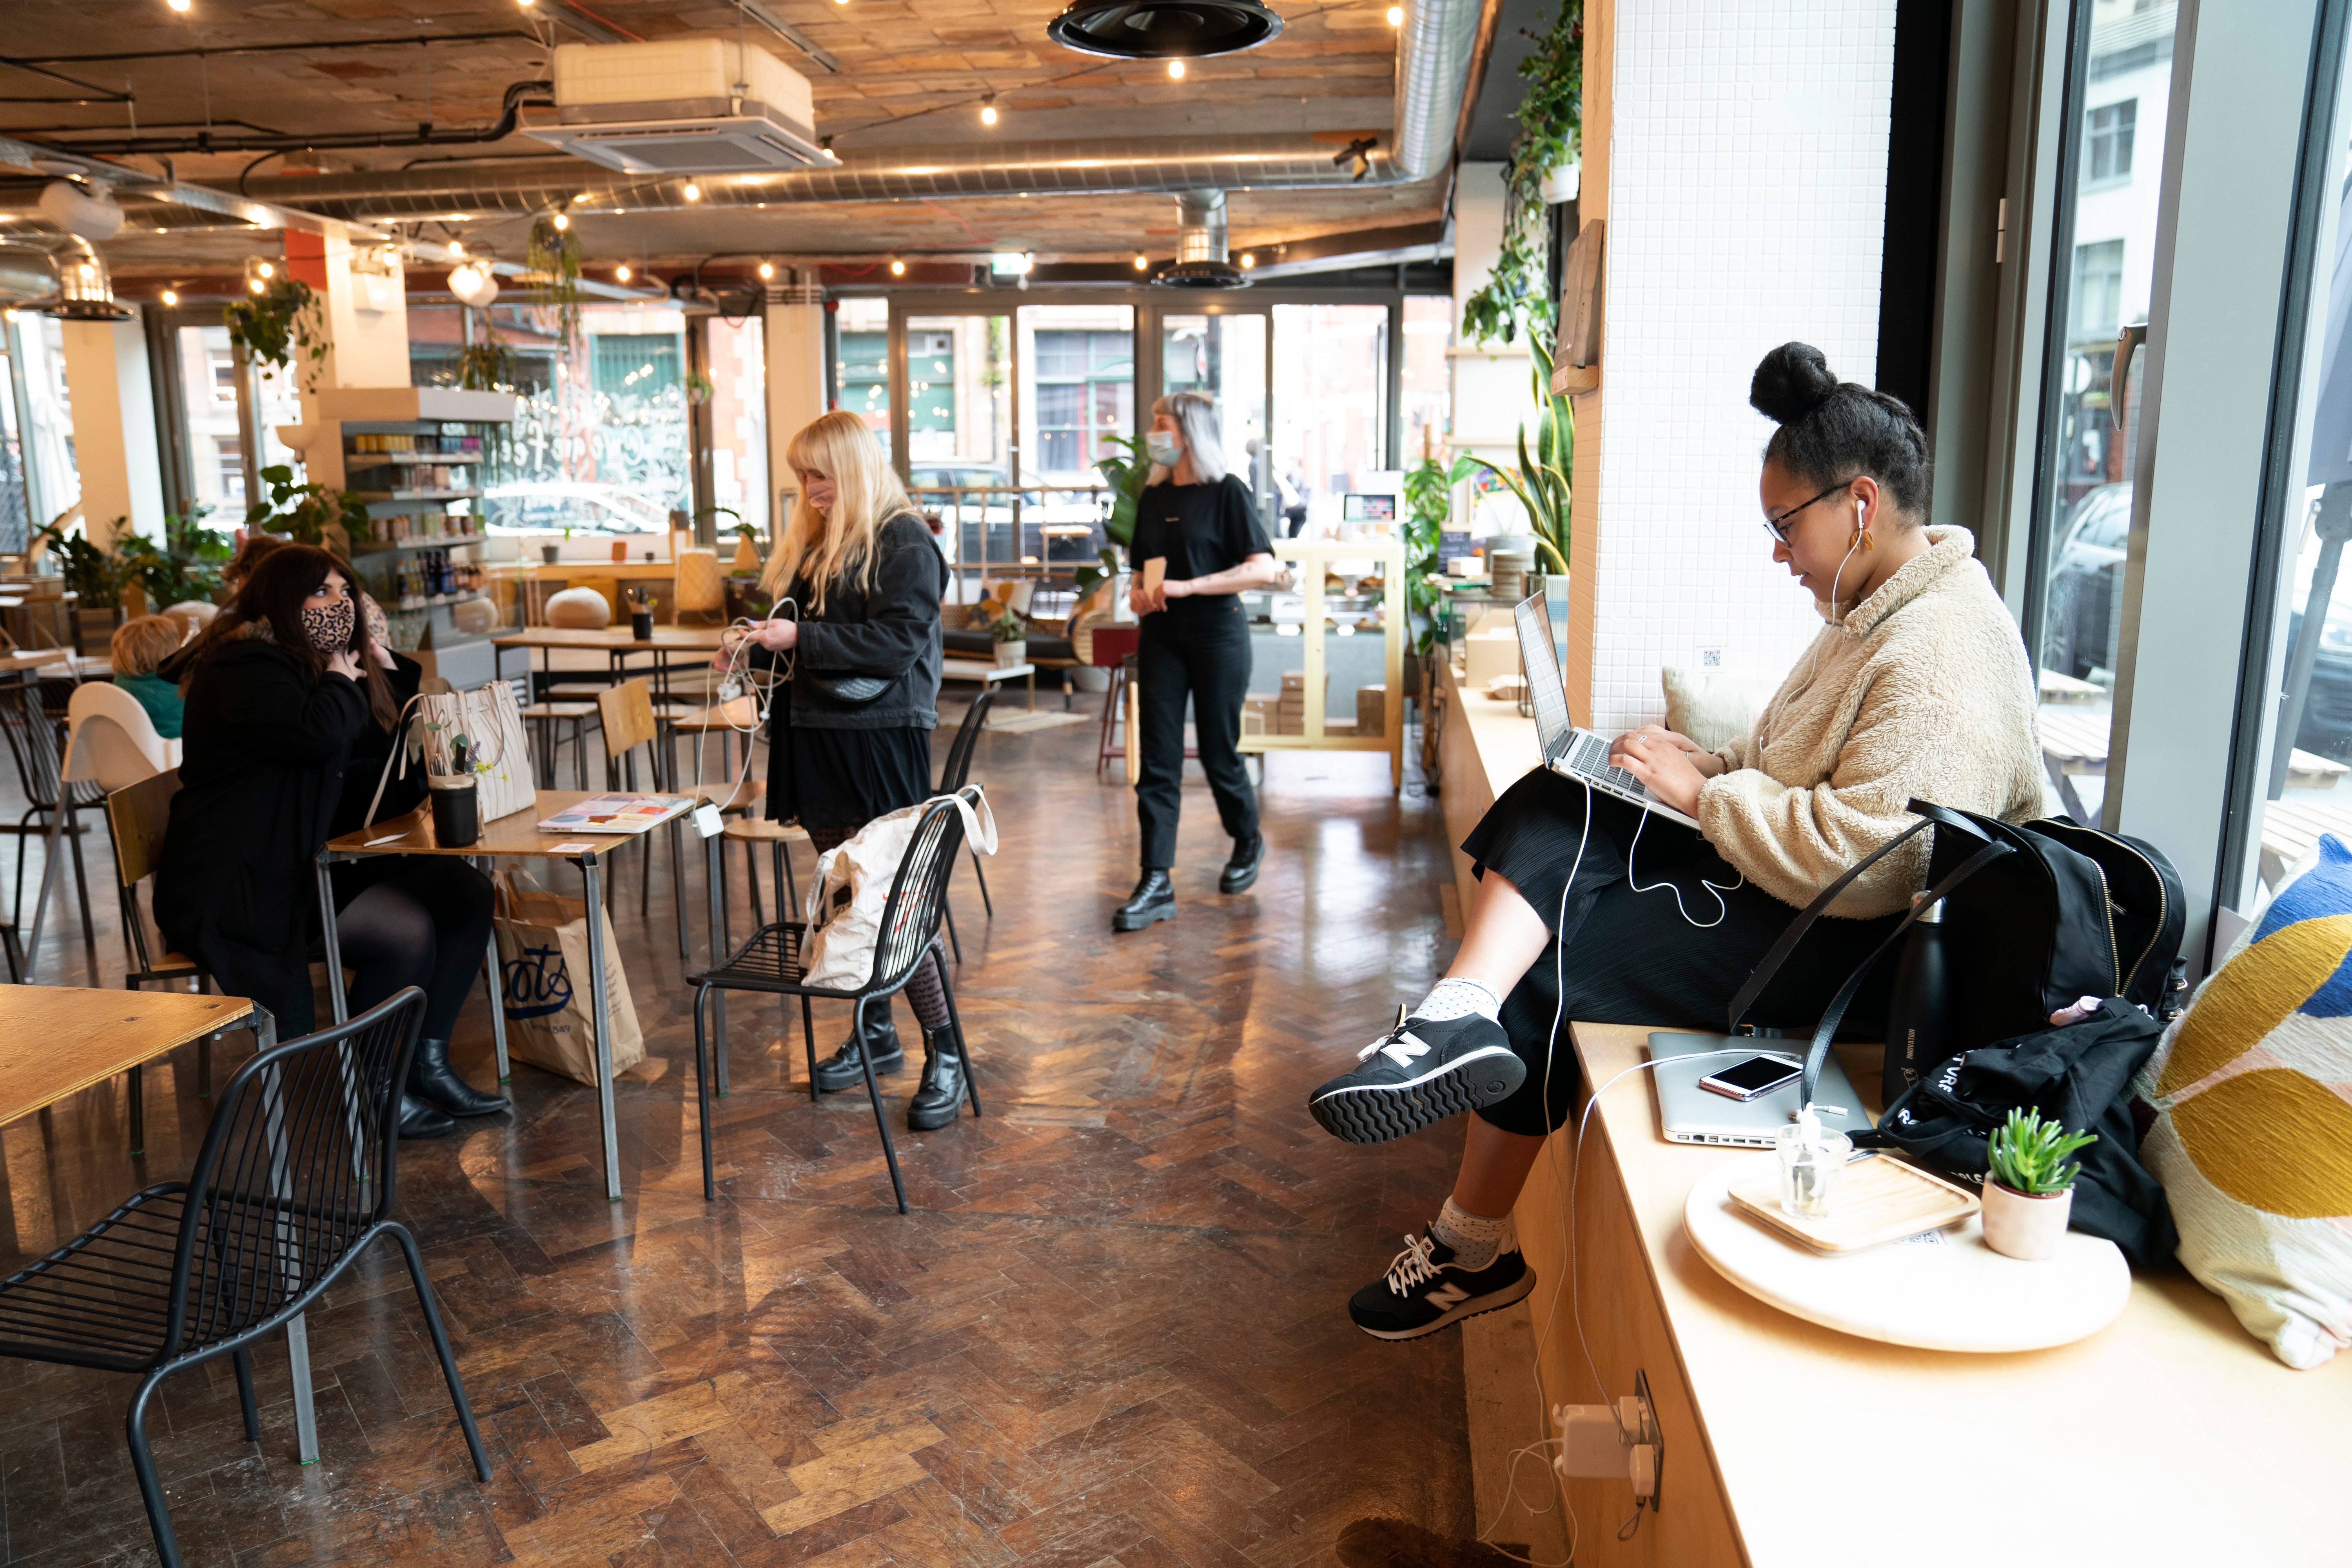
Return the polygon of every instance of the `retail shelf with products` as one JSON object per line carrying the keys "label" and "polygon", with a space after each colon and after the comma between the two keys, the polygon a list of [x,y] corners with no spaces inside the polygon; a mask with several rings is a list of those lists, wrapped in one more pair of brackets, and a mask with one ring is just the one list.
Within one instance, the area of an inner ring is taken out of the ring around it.
{"label": "retail shelf with products", "polygon": [[[1339,751],[1386,752],[1391,757],[1392,787],[1402,787],[1403,766],[1402,658],[1407,625],[1402,544],[1391,537],[1345,541],[1284,539],[1272,541],[1275,556],[1290,567],[1297,584],[1265,595],[1265,618],[1279,635],[1299,638],[1302,659],[1295,689],[1286,675],[1279,696],[1254,695],[1244,714],[1242,752]],[[1357,689],[1360,729],[1327,719],[1327,636],[1361,637],[1375,630],[1382,637],[1379,732],[1371,733],[1369,683]],[[1327,593],[1328,579],[1339,577],[1341,591]],[[1377,595],[1360,592],[1377,577]],[[1352,575],[1359,593],[1344,593]]]}

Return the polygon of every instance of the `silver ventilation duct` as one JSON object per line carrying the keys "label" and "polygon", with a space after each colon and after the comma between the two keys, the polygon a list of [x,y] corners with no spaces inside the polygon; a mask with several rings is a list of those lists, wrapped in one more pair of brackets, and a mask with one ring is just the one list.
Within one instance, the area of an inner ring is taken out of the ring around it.
{"label": "silver ventilation duct", "polygon": [[[1302,133],[888,148],[843,153],[834,164],[703,180],[632,180],[571,160],[257,178],[247,183],[252,195],[333,218],[427,218],[455,215],[529,215],[567,205],[576,212],[669,210],[993,195],[1119,194],[1202,190],[1373,187],[1419,182],[1440,173],[1449,159],[1473,58],[1481,9],[1479,0],[1408,0],[1397,52],[1394,129],[1388,137],[1339,142]],[[689,182],[698,186],[696,203],[685,195]]]}
{"label": "silver ventilation duct", "polygon": [[0,248],[0,303],[13,307],[53,297],[57,292],[57,281],[48,254],[34,249]]}
{"label": "silver ventilation duct", "polygon": [[1177,195],[1180,224],[1176,260],[1153,277],[1152,283],[1162,287],[1220,289],[1247,288],[1252,280],[1242,270],[1229,264],[1225,193],[1219,188],[1181,191]]}

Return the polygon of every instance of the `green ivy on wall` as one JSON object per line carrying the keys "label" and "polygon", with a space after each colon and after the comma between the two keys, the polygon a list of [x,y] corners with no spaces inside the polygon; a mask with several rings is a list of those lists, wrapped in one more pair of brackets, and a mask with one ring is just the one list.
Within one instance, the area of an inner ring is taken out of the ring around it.
{"label": "green ivy on wall", "polygon": [[1502,244],[1487,282],[1465,300],[1462,333],[1467,343],[1514,342],[1520,331],[1548,337],[1555,324],[1556,308],[1547,286],[1549,261],[1548,210],[1539,187],[1547,172],[1580,158],[1583,42],[1581,0],[1563,0],[1559,15],[1543,32],[1527,32],[1537,47],[1517,68],[1528,86],[1515,117],[1520,124],[1505,165],[1506,196]]}

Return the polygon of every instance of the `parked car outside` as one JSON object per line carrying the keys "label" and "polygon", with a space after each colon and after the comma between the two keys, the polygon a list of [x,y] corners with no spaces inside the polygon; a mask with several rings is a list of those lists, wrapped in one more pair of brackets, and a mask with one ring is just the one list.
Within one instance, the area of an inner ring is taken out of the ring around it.
{"label": "parked car outside", "polygon": [[578,531],[635,534],[667,532],[669,526],[668,509],[656,501],[612,485],[583,481],[528,479],[490,486],[483,494],[491,533],[551,533],[569,528]]}

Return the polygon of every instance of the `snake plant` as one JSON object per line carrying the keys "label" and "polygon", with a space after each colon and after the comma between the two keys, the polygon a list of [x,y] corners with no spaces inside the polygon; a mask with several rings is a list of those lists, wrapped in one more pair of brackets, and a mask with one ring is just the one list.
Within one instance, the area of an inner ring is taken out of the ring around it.
{"label": "snake plant", "polygon": [[1530,455],[1526,424],[1522,423],[1517,437],[1517,471],[1514,473],[1483,458],[1472,458],[1468,461],[1494,475],[1524,508],[1546,570],[1566,575],[1570,535],[1570,496],[1574,446],[1573,416],[1569,397],[1550,391],[1553,360],[1539,339],[1529,339],[1534,395],[1540,411],[1537,425],[1534,455]]}

